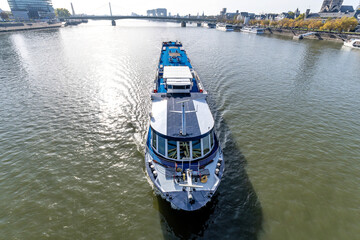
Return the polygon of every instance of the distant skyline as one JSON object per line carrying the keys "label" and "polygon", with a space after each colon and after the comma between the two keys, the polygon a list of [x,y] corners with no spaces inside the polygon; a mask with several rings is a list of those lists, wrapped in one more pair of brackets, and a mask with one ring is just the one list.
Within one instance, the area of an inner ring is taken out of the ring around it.
{"label": "distant skyline", "polygon": [[[128,15],[132,12],[143,15],[146,15],[146,10],[157,8],[166,8],[173,15],[177,14],[184,15],[190,14],[193,15],[205,13],[205,15],[218,15],[222,8],[227,8],[227,12],[234,12],[238,10],[241,12],[266,13],[277,13],[289,11],[294,11],[297,7],[301,12],[305,12],[306,9],[310,8],[312,12],[319,12],[322,4],[323,0],[304,0],[295,2],[286,0],[278,0],[274,1],[262,0],[251,1],[219,0],[182,0],[180,4],[175,1],[154,0],[150,1],[140,0],[134,0],[130,1],[111,1],[113,14],[122,15]],[[108,6],[109,0],[99,0],[95,1],[83,0],[52,0],[54,8],[67,8],[71,13],[71,8],[70,3],[73,3],[76,13],[81,13],[101,15],[109,15],[109,10]],[[359,0],[344,0],[344,5],[352,5],[355,9],[359,4]],[[10,10],[7,0],[0,0],[0,8],[3,10]]]}

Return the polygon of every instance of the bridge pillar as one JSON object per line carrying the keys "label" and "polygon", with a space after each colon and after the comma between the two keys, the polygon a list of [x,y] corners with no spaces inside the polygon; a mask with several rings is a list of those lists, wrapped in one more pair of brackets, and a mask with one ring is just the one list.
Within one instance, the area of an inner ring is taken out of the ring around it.
{"label": "bridge pillar", "polygon": [[197,27],[201,27],[201,23],[199,22],[197,22]]}
{"label": "bridge pillar", "polygon": [[111,21],[112,25],[112,26],[116,26],[116,21],[114,19]]}
{"label": "bridge pillar", "polygon": [[184,21],[181,22],[181,27],[186,27],[186,22]]}

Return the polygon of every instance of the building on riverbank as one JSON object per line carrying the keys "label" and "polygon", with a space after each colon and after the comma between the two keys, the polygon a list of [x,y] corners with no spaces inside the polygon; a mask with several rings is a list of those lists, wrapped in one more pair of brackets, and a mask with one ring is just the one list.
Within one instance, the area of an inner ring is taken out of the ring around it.
{"label": "building on riverbank", "polygon": [[55,17],[54,8],[53,8],[51,0],[8,0],[8,2],[15,20],[20,21],[26,21],[32,19],[54,19]]}
{"label": "building on riverbank", "polygon": [[335,18],[350,17],[354,17],[359,19],[360,15],[360,8],[354,9],[353,6],[345,5],[341,5],[343,4],[343,0],[324,0],[322,7],[321,6],[320,12],[316,13],[310,13],[310,9],[307,10],[305,16],[305,20],[316,19],[325,20],[329,18]]}
{"label": "building on riverbank", "polygon": [[321,13],[330,12],[339,12],[343,3],[343,0],[324,0],[323,4],[320,11]]}
{"label": "building on riverbank", "polygon": [[166,17],[167,15],[167,9],[165,8],[159,8],[155,9],[147,10],[147,16],[155,16],[160,17],[158,16],[162,17]]}

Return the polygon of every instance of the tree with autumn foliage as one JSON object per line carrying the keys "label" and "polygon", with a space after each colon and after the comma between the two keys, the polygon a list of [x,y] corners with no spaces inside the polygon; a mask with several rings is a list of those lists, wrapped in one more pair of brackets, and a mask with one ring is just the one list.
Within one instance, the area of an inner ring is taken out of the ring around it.
{"label": "tree with autumn foliage", "polygon": [[340,24],[342,28],[343,31],[345,31],[349,32],[355,30],[356,26],[357,28],[358,23],[357,19],[354,17],[344,17],[340,19],[337,20],[340,20]]}
{"label": "tree with autumn foliage", "polygon": [[358,22],[356,18],[352,17],[344,17],[340,19],[331,19],[330,17],[320,29],[323,30],[327,30],[331,32],[332,31],[336,30],[341,33],[342,32],[346,31],[349,32],[354,30],[358,24]]}
{"label": "tree with autumn foliage", "polygon": [[249,25],[253,25],[252,26],[258,25],[259,21],[257,20],[253,19],[249,21]]}
{"label": "tree with autumn foliage", "polygon": [[304,20],[305,18],[305,13],[303,13],[299,15],[295,20],[296,21]]}
{"label": "tree with autumn foliage", "polygon": [[273,21],[270,22],[270,26],[273,27],[274,27],[278,26],[278,22],[273,20]]}
{"label": "tree with autumn foliage", "polygon": [[262,20],[261,23],[262,26],[266,27],[270,25],[270,20]]}
{"label": "tree with autumn foliage", "polygon": [[294,27],[297,28],[304,28],[306,26],[307,29],[307,25],[303,22],[305,21],[301,19],[302,20],[295,20],[294,23]]}
{"label": "tree with autumn foliage", "polygon": [[330,31],[330,32],[336,29],[336,27],[335,20],[334,20],[330,18],[325,22],[325,24],[319,29],[323,31],[326,30]]}
{"label": "tree with autumn foliage", "polygon": [[309,20],[308,29],[316,30],[321,29],[321,27],[325,24],[320,20]]}

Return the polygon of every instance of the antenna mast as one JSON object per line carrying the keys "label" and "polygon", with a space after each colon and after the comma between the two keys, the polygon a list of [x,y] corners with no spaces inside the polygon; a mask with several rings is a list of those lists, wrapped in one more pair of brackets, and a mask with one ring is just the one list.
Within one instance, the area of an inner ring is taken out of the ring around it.
{"label": "antenna mast", "polygon": [[182,128],[180,134],[181,132],[181,135],[185,136],[186,134],[186,117],[185,113],[186,115],[185,109],[185,105],[183,101],[182,104]]}

